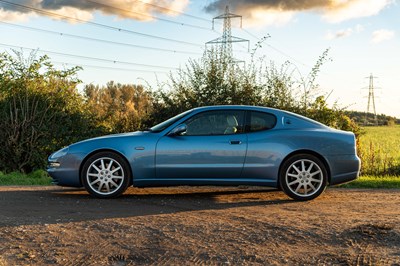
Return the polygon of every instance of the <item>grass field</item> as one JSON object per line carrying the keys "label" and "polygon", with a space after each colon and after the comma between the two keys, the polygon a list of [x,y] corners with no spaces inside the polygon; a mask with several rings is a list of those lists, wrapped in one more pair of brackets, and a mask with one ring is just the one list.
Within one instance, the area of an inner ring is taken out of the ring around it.
{"label": "grass field", "polygon": [[24,174],[17,172],[13,172],[8,174],[4,174],[0,171],[0,185],[50,185],[51,183],[51,179],[48,175],[44,170],[38,170],[28,174]]}
{"label": "grass field", "polygon": [[367,188],[394,189],[400,189],[400,177],[398,176],[361,176],[356,180],[352,182],[346,184],[340,185],[337,187],[346,188]]}
{"label": "grass field", "polygon": [[380,176],[391,175],[400,176],[400,125],[390,127],[386,126],[376,127],[367,127],[363,128],[364,134],[360,137],[359,142],[358,152],[362,162],[362,175],[367,175]]}

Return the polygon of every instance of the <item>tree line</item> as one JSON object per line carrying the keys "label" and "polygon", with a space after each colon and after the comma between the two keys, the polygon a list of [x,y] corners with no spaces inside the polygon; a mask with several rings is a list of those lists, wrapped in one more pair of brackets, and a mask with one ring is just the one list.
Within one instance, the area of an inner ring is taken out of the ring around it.
{"label": "tree line", "polygon": [[375,116],[373,113],[362,112],[356,111],[345,111],[346,115],[348,116],[358,124],[360,125],[367,126],[393,126],[397,124],[400,124],[400,119],[395,118],[397,117],[388,116],[384,114],[379,114]]}
{"label": "tree line", "polygon": [[359,128],[338,105],[328,106],[325,95],[321,92],[316,80],[321,67],[327,59],[328,51],[323,53],[307,76],[303,77],[295,74],[296,70],[295,66],[288,62],[280,65],[255,57],[255,50],[249,65],[242,66],[232,61],[232,57],[217,49],[207,51],[199,60],[189,60],[185,67],[170,75],[167,81],[154,87],[130,84],[122,84],[111,81],[102,86],[89,84],[84,87],[82,92],[78,92],[78,86],[81,82],[77,76],[81,68],[77,67],[61,70],[57,70],[52,64],[48,56],[37,57],[34,53],[27,58],[15,50],[13,55],[5,53],[0,54],[0,172],[20,171],[27,173],[37,169],[45,169],[47,157],[53,151],[80,140],[101,135],[140,130],[147,128],[181,112],[198,106],[235,104],[242,105],[257,105],[283,109],[304,115],[332,127],[352,131],[359,135]]}

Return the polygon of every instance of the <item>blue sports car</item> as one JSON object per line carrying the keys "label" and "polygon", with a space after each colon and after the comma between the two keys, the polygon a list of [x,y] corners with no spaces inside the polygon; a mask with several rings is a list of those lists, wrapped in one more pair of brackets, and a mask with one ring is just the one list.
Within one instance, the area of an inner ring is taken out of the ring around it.
{"label": "blue sports car", "polygon": [[227,186],[247,185],[275,187],[281,189],[290,197],[296,200],[310,200],[319,196],[325,189],[328,184],[333,185],[351,181],[359,177],[360,161],[356,154],[355,137],[353,133],[333,129],[315,121],[296,114],[271,108],[248,106],[211,106],[192,109],[180,114],[145,131],[141,131],[100,137],[86,140],[73,144],[54,153],[48,159],[48,171],[54,183],[61,186],[84,187],[91,195],[101,198],[110,198],[119,196],[130,186],[140,187],[192,185],[220,185]]}

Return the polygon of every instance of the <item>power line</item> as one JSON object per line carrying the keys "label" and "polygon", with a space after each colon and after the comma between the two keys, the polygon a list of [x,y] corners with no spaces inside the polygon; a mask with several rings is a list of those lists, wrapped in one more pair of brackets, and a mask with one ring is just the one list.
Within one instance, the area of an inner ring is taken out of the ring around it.
{"label": "power line", "polygon": [[211,22],[211,20],[207,19],[197,16],[190,14],[184,12],[178,11],[168,8],[154,4],[145,2],[140,0],[136,0],[136,2],[140,2],[146,5],[154,7],[160,10],[164,10],[175,13],[181,15],[185,16],[199,20],[205,21],[207,22]]}
{"label": "power line", "polygon": [[124,12],[128,13],[135,14],[145,17],[147,17],[170,23],[176,24],[177,25],[191,27],[200,29],[205,30],[212,31],[212,29],[205,27],[200,26],[186,23],[179,22],[163,18],[137,12],[132,11],[109,5],[95,1],[89,0],[85,0],[88,2],[94,3],[98,5],[110,8]]}
{"label": "power line", "polygon": [[11,23],[5,22],[0,20],[0,23],[8,26],[13,27],[19,28],[32,31],[41,32],[49,34],[51,34],[73,38],[81,39],[98,42],[106,43],[115,45],[126,46],[136,48],[155,50],[159,51],[176,53],[191,54],[202,54],[200,53],[177,50],[168,49],[153,47],[138,45],[135,44],[118,42],[106,40],[77,35],[60,32],[52,31],[44,29],[26,26]]}
{"label": "power line", "polygon": [[19,49],[31,50],[36,50],[45,53],[58,55],[70,57],[78,58],[97,61],[110,63],[117,64],[133,65],[137,66],[148,67],[164,69],[177,69],[177,68],[162,66],[144,64],[136,63],[121,61],[107,59],[101,58],[78,55],[64,53],[45,50],[39,49],[35,49],[27,47],[18,46],[1,43],[0,42],[0,46]]}
{"label": "power line", "polygon": [[30,10],[50,16],[54,17],[58,17],[63,19],[72,20],[79,22],[84,23],[95,26],[126,33],[138,35],[144,37],[156,39],[188,45],[199,47],[203,47],[201,45],[194,43],[178,40],[148,34],[134,31],[126,29],[116,27],[108,25],[90,21],[72,17],[51,12],[25,5],[9,2],[4,0],[0,0],[0,2],[21,8]]}
{"label": "power line", "polygon": [[[266,45],[273,50],[286,57],[308,68],[313,68],[313,67],[306,64],[298,60],[292,56],[273,46],[267,43],[264,44]],[[249,31],[245,29],[241,29],[249,35],[256,39],[258,40],[256,41],[260,41],[261,39]]]}
{"label": "power line", "polygon": [[254,38],[258,40],[259,42],[260,38],[244,28],[240,27],[240,29],[241,29],[249,35]]}
{"label": "power line", "polygon": [[67,66],[69,65],[74,66],[78,66],[84,68],[84,67],[100,69],[108,69],[121,71],[136,72],[151,73],[155,73],[168,74],[169,72],[164,71],[160,71],[142,70],[138,69],[122,68],[113,67],[103,66],[92,65],[82,64],[76,63],[78,64],[72,63],[62,62],[56,61],[52,61],[53,63]]}

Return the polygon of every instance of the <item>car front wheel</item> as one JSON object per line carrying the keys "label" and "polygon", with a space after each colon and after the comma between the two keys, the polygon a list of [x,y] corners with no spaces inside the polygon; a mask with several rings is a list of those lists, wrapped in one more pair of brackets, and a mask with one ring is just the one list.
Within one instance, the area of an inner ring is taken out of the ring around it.
{"label": "car front wheel", "polygon": [[299,154],[291,157],[285,161],[281,169],[279,179],[282,190],[290,197],[296,200],[303,200],[301,201],[311,200],[319,196],[325,189],[327,185],[327,171],[325,165],[315,156],[308,154]]}
{"label": "car front wheel", "polygon": [[100,152],[91,156],[85,163],[82,169],[82,181],[87,191],[92,195],[99,198],[112,198],[120,196],[128,187],[131,175],[129,167],[126,161],[118,154],[110,152]]}

